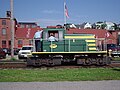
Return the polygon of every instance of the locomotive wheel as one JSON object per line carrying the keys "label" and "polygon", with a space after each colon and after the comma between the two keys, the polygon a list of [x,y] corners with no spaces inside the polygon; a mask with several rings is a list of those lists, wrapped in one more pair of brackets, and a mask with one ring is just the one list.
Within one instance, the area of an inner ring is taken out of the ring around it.
{"label": "locomotive wheel", "polygon": [[99,65],[104,65],[104,60],[101,58],[100,58],[97,60],[98,64]]}
{"label": "locomotive wheel", "polygon": [[54,66],[54,60],[49,60],[49,66]]}
{"label": "locomotive wheel", "polygon": [[87,59],[85,59],[85,64],[87,65],[91,65],[91,59],[89,58]]}
{"label": "locomotive wheel", "polygon": [[34,63],[34,66],[41,66],[40,59],[36,59]]}

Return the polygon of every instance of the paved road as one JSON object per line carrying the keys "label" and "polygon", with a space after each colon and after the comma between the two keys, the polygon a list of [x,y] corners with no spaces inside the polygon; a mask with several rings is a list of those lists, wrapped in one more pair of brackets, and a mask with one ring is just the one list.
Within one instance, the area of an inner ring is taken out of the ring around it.
{"label": "paved road", "polygon": [[88,81],[72,82],[0,82],[0,90],[120,90],[120,80],[114,80],[112,81]]}

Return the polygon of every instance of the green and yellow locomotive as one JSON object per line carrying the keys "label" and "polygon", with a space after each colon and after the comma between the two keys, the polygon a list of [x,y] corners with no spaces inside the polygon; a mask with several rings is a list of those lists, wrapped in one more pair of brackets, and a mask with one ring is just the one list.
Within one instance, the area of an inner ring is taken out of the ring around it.
{"label": "green and yellow locomotive", "polygon": [[[96,44],[96,40],[95,35],[91,34],[67,34],[64,28],[45,28],[42,33],[41,38],[34,38],[33,40],[34,52],[33,50],[32,55],[27,58],[27,65],[41,66],[42,65],[61,65],[63,63],[67,63],[72,62],[77,64],[75,65],[90,65],[94,64],[99,65],[103,65],[110,64],[110,60],[108,56],[106,55],[108,55],[106,50],[104,51],[98,50]],[[51,37],[51,41],[50,38],[50,36]],[[52,35],[52,38],[51,36]]]}

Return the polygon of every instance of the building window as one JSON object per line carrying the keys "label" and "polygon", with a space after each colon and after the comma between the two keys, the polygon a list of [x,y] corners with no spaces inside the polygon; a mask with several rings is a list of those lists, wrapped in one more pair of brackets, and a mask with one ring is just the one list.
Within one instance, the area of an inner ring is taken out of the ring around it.
{"label": "building window", "polygon": [[11,41],[8,41],[9,45],[11,45]]}
{"label": "building window", "polygon": [[8,41],[8,45],[10,46],[7,47],[11,48],[11,41]]}
{"label": "building window", "polygon": [[21,24],[20,27],[21,28],[25,28],[25,25]]}
{"label": "building window", "polygon": [[4,28],[2,28],[2,35],[6,35],[6,29]]}
{"label": "building window", "polygon": [[18,40],[18,47],[22,47],[23,41],[22,40]]}
{"label": "building window", "polygon": [[33,45],[33,41],[31,40],[29,40],[29,45]]}
{"label": "building window", "polygon": [[2,25],[6,25],[6,20],[2,20]]}
{"label": "building window", "polygon": [[31,25],[26,25],[26,28],[31,28]]}
{"label": "building window", "polygon": [[2,48],[6,48],[6,41],[4,40],[2,40]]}
{"label": "building window", "polygon": [[36,28],[38,26],[36,25],[32,25],[32,28]]}
{"label": "building window", "polygon": [[22,44],[22,40],[18,40],[18,44]]}

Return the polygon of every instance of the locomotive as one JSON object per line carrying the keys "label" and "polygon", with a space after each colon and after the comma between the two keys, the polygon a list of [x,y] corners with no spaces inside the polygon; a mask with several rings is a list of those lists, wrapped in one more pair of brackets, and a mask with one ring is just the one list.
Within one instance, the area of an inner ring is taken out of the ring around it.
{"label": "locomotive", "polygon": [[[28,56],[27,61],[27,65],[39,66],[44,65],[48,65],[52,66],[56,65],[60,65],[64,63],[75,63],[77,65],[105,65],[110,64],[110,56],[109,58],[107,50],[98,50],[97,47],[97,43],[96,45],[97,40],[94,34],[81,34],[77,33],[73,34],[67,34],[65,29],[63,28],[44,28],[42,32],[41,38],[34,38],[33,40],[33,44],[34,48],[32,53],[31,51],[31,55]],[[51,33],[55,35],[54,36],[58,39],[55,41],[50,41],[49,39],[49,35],[50,37]]]}

